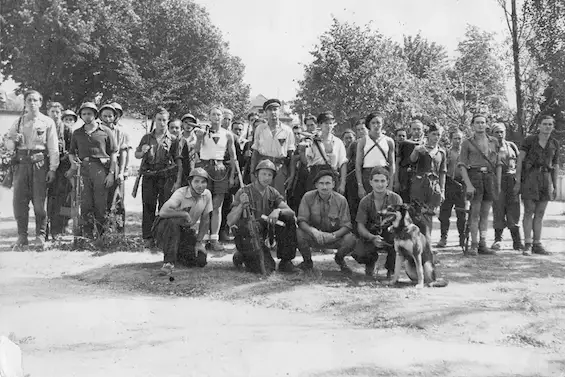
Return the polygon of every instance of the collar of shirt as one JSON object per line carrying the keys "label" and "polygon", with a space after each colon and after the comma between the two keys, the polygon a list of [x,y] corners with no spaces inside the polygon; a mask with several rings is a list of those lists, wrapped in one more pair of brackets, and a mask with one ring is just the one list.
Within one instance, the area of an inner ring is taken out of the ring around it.
{"label": "collar of shirt", "polygon": [[100,124],[97,122],[95,121],[89,124],[94,124],[95,127],[90,131],[87,131],[86,128],[87,124],[84,124],[82,128],[86,134],[90,135],[99,129],[100,129]]}
{"label": "collar of shirt", "polygon": [[172,139],[172,134],[167,130],[165,131],[163,135],[159,138],[156,136],[156,132],[155,130],[151,132],[151,136],[155,139],[157,140],[165,138]]}
{"label": "collar of shirt", "polygon": [[192,198],[197,201],[199,199],[203,196],[201,195],[195,195],[197,194],[193,193],[193,190],[189,183],[185,192],[185,198],[188,199]]}
{"label": "collar of shirt", "polygon": [[329,203],[331,199],[332,199],[334,195],[334,191],[331,191],[327,198],[328,199],[324,199],[320,194],[318,190],[317,193],[316,197],[319,201],[327,203]]}

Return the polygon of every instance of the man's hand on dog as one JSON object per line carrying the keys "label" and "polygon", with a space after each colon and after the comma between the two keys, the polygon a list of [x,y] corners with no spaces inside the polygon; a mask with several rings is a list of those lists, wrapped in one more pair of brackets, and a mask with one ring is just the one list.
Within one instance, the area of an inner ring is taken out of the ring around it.
{"label": "man's hand on dog", "polygon": [[375,235],[372,240],[373,245],[378,248],[382,248],[388,245],[380,235]]}

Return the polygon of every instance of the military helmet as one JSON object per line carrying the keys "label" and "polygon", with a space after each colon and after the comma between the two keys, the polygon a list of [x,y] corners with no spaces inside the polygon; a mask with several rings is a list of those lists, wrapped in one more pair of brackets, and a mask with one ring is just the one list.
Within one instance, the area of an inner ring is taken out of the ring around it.
{"label": "military helmet", "polygon": [[181,121],[185,121],[185,119],[189,119],[191,124],[197,125],[197,120],[192,114],[188,113],[182,116]]}
{"label": "military helmet", "polygon": [[117,117],[119,114],[115,107],[111,104],[106,104],[102,106],[101,106],[99,110],[100,115],[104,109],[109,109],[113,111],[115,117]]}
{"label": "military helmet", "polygon": [[61,119],[63,119],[68,116],[72,116],[74,118],[75,122],[78,120],[78,116],[77,115],[74,111],[70,110],[64,110],[61,115]]}
{"label": "military helmet", "polygon": [[190,179],[197,176],[200,177],[204,178],[208,180],[210,179],[209,175],[208,174],[203,168],[200,167],[192,169],[188,177]]}
{"label": "military helmet", "polygon": [[261,169],[267,169],[272,170],[274,175],[276,175],[276,168],[273,162],[267,159],[265,160],[263,160],[258,163],[255,168],[255,173],[256,173]]}
{"label": "military helmet", "polygon": [[81,115],[82,110],[85,109],[90,109],[94,111],[95,115],[96,118],[98,114],[98,109],[94,102],[86,102],[82,104],[79,110],[79,115]]}
{"label": "military helmet", "polygon": [[122,106],[118,103],[116,102],[112,102],[110,105],[117,111],[119,116],[121,117],[123,114],[123,110]]}

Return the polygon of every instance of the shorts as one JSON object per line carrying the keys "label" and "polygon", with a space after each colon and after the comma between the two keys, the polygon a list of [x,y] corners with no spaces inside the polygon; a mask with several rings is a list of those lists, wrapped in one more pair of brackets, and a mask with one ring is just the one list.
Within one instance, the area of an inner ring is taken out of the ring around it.
{"label": "shorts", "polygon": [[530,169],[527,173],[522,176],[521,190],[522,200],[529,200],[545,202],[550,200],[549,190],[552,178],[550,172],[545,172],[538,169]]}
{"label": "shorts", "polygon": [[435,178],[431,178],[425,174],[417,174],[412,177],[410,188],[410,200],[418,200],[422,203],[427,204],[430,208],[434,209],[440,206],[441,202],[441,189],[439,183],[439,179]]}
{"label": "shorts", "polygon": [[210,177],[207,188],[208,188],[213,196],[218,195],[226,195],[229,191],[229,184],[230,168],[223,161],[213,160],[202,160],[196,164],[196,167],[202,167],[207,172]]}
{"label": "shorts", "polygon": [[468,170],[469,179],[475,190],[474,196],[472,200],[473,202],[494,201],[495,199],[495,175],[491,172],[484,173],[479,171],[473,170]]}

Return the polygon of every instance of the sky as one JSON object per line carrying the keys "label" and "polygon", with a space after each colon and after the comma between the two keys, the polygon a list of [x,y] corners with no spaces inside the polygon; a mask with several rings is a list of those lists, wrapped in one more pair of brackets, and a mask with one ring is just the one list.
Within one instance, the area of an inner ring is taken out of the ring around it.
{"label": "sky", "polygon": [[498,33],[497,40],[503,40],[506,26],[503,13],[496,0],[307,0],[289,0],[269,2],[261,0],[194,0],[207,9],[214,24],[222,31],[224,39],[229,43],[231,53],[241,58],[246,67],[245,80],[251,87],[252,96],[259,94],[289,100],[293,99],[298,88],[297,81],[303,77],[303,65],[312,61],[310,53],[323,33],[328,30],[334,17],[341,21],[347,21],[363,25],[370,23],[384,35],[400,43],[404,35],[415,35],[419,32],[428,39],[445,46],[451,58],[456,56],[455,50],[459,41],[463,38],[467,24],[473,24],[484,30]]}

